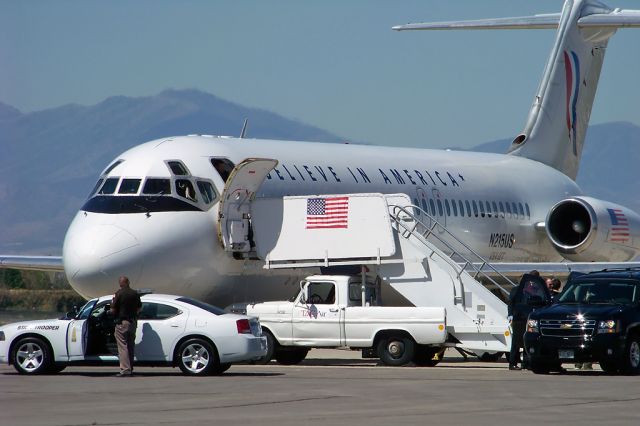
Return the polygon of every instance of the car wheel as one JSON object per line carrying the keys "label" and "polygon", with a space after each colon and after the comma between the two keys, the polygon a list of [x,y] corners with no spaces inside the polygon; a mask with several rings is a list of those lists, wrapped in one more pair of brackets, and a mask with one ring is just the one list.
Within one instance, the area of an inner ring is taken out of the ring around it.
{"label": "car wheel", "polygon": [[267,352],[264,356],[257,360],[252,363],[262,365],[267,364],[273,359],[275,350],[277,345],[278,345],[276,340],[271,332],[263,328],[263,334],[266,338],[267,342]]}
{"label": "car wheel", "polygon": [[11,359],[15,369],[21,374],[42,374],[46,373],[50,370],[52,363],[52,356],[48,346],[42,339],[34,337],[20,339],[14,346]]}
{"label": "car wheel", "polygon": [[422,345],[417,345],[413,358],[414,364],[418,366],[432,367],[437,365],[442,359],[443,353],[444,355],[445,348],[433,347]]}
{"label": "car wheel", "polygon": [[608,374],[614,374],[618,372],[618,366],[616,363],[612,361],[603,360],[598,363],[603,371]]}
{"label": "car wheel", "polygon": [[212,373],[215,369],[219,368],[219,363],[215,351],[210,343],[202,339],[195,338],[188,340],[181,344],[178,353],[178,366],[184,374],[191,375],[207,375]]}
{"label": "car wheel", "polygon": [[401,366],[410,362],[414,358],[415,344],[411,338],[402,336],[391,336],[380,340],[378,344],[378,356],[384,364],[391,366]]}
{"label": "car wheel", "polygon": [[211,374],[214,375],[220,375],[227,371],[231,366],[231,363],[218,363],[217,367],[212,368],[211,370]]}
{"label": "car wheel", "polygon": [[529,367],[532,372],[536,374],[549,374],[551,367],[549,363],[533,359],[529,359]]}
{"label": "car wheel", "polygon": [[294,365],[298,364],[304,360],[308,352],[308,349],[304,348],[302,349],[282,350],[274,352],[274,357],[277,362],[284,365]]}
{"label": "car wheel", "polygon": [[633,335],[628,338],[624,353],[620,370],[625,374],[634,375],[640,373],[640,343],[637,335]]}

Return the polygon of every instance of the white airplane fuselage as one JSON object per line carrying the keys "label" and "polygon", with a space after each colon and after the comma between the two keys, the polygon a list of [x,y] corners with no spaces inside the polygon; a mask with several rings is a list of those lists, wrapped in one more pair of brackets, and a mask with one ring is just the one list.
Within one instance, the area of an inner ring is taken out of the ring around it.
{"label": "white airplane fuselage", "polygon": [[[442,223],[486,259],[504,262],[558,261],[563,259],[550,244],[545,232],[535,225],[543,222],[550,209],[557,201],[582,194],[575,182],[559,171],[538,162],[515,156],[457,151],[382,147],[361,145],[273,141],[201,136],[185,136],[152,141],[135,147],[118,157],[122,162],[102,178],[117,177],[123,179],[141,179],[137,193],[105,195],[97,197],[107,204],[91,207],[91,198],[74,219],[66,235],[63,251],[64,267],[70,283],[83,296],[92,297],[113,291],[119,275],[128,275],[137,288],[150,288],[158,292],[188,295],[223,305],[230,302],[278,298],[296,291],[298,278],[309,271],[266,271],[260,261],[235,259],[224,250],[217,234],[219,197],[226,184],[211,163],[211,158],[225,158],[236,164],[247,158],[274,158],[279,162],[260,188],[257,197],[277,197],[288,195],[356,193],[362,192],[405,193]],[[172,194],[163,194],[164,200],[178,200],[180,207],[154,211],[136,202],[146,202],[141,192],[148,178],[171,178]],[[219,194],[215,202],[205,206],[201,196],[194,202],[176,194],[176,179],[203,180],[211,181]],[[190,176],[175,176],[167,165],[168,160],[178,160],[188,168]],[[124,213],[117,209],[128,203],[135,209]]]}

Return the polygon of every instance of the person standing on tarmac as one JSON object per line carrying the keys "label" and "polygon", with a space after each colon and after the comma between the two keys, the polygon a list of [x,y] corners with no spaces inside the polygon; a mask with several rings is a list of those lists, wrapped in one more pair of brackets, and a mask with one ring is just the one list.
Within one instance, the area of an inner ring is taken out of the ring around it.
{"label": "person standing on tarmac", "polygon": [[120,289],[116,292],[111,305],[111,311],[114,315],[116,324],[115,331],[115,336],[117,343],[120,366],[120,372],[115,376],[120,377],[130,377],[133,373],[133,365],[137,322],[137,318],[141,308],[141,302],[139,294],[134,290],[130,288],[130,284],[129,279],[125,276],[120,276],[119,281]]}
{"label": "person standing on tarmac", "polygon": [[[509,370],[520,370],[526,366],[522,365],[519,366],[521,357],[520,353],[524,345],[524,336],[526,328],[526,324],[528,316],[532,309],[527,303],[527,298],[531,296],[537,296],[543,288],[539,288],[545,285],[537,270],[533,270],[523,276],[519,285],[513,288],[509,296],[508,307],[508,315],[512,331],[511,336],[511,348],[509,358]],[[526,356],[524,356],[522,361],[523,365],[526,361]],[[537,279],[541,283],[535,283]]]}

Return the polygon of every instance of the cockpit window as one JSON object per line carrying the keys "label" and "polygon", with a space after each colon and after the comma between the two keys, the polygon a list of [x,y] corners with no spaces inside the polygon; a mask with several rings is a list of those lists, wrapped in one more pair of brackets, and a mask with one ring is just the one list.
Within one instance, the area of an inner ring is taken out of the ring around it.
{"label": "cockpit window", "polygon": [[202,181],[197,181],[197,185],[203,200],[205,204],[209,204],[213,202],[216,198],[216,193],[213,186],[210,182]]}
{"label": "cockpit window", "polygon": [[96,184],[92,190],[89,195],[90,196],[94,195],[96,192],[100,187],[104,181],[102,178],[98,180]]}
{"label": "cockpit window", "polygon": [[180,196],[194,202],[197,202],[197,197],[193,186],[190,180],[182,179],[178,179],[175,181],[176,193]]}
{"label": "cockpit window", "polygon": [[231,173],[234,168],[234,163],[229,160],[225,158],[211,158],[211,162],[213,166],[219,174],[221,176],[222,180],[226,182],[228,180]]}
{"label": "cockpit window", "polygon": [[148,178],[145,182],[143,190],[143,194],[152,195],[165,195],[171,193],[170,179]]}
{"label": "cockpit window", "polygon": [[99,194],[112,194],[114,193],[120,178],[118,177],[107,178],[104,184],[98,193]]}
{"label": "cockpit window", "polygon": [[119,194],[136,194],[138,191],[141,181],[141,179],[130,179],[124,178],[126,179],[123,179],[118,191]]}
{"label": "cockpit window", "polygon": [[167,164],[173,174],[179,176],[187,176],[190,174],[187,168],[179,161],[168,161]]}
{"label": "cockpit window", "polygon": [[119,165],[125,161],[121,159],[120,159],[116,161],[109,166],[107,168],[103,173],[103,175],[107,175],[114,169]]}

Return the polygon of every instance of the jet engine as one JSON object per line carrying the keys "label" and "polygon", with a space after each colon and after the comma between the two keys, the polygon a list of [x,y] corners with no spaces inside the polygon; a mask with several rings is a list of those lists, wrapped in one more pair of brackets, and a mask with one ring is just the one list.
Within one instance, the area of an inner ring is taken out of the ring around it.
{"label": "jet engine", "polygon": [[580,196],[562,200],[552,207],[546,218],[546,232],[553,246],[562,256],[571,261],[582,262],[598,261],[603,262],[622,262],[631,260],[640,253],[640,216],[628,208],[612,203],[589,197]]}

